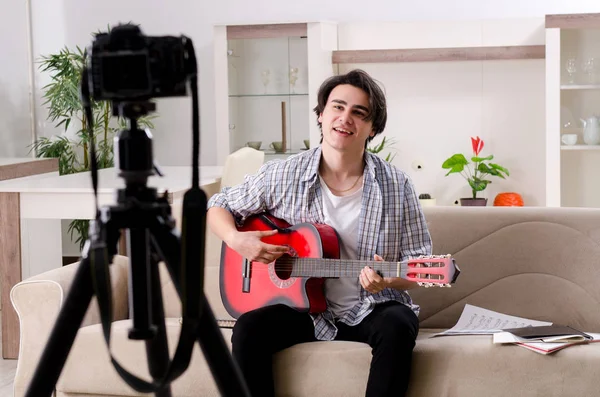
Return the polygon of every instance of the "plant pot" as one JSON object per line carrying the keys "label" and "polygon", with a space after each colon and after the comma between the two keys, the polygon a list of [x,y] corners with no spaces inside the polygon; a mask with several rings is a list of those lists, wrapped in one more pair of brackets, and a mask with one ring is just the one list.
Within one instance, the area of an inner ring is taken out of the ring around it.
{"label": "plant pot", "polygon": [[430,199],[419,199],[419,200],[421,207],[431,206],[435,206],[436,204],[436,199],[434,198]]}
{"label": "plant pot", "polygon": [[460,200],[461,206],[487,206],[487,203],[488,199],[486,198],[478,198],[472,199],[474,198],[461,198]]}

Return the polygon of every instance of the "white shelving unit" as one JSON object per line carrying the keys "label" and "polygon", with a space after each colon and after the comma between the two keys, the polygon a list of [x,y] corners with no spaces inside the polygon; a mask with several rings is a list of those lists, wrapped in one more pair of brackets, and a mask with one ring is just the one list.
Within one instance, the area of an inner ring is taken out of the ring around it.
{"label": "white shelving unit", "polygon": [[[600,207],[600,145],[589,145],[584,143],[584,126],[582,120],[600,116],[600,14],[546,15],[546,206],[581,207]],[[561,134],[578,134],[577,145],[565,145],[561,143]],[[570,58],[575,66],[575,71],[567,69],[567,62]],[[594,67],[590,73],[586,67],[591,59]]]}
{"label": "white shelving unit", "polygon": [[[329,23],[283,23],[279,24],[219,25],[214,27],[215,95],[217,158],[219,164],[223,164],[227,155],[251,142],[262,142],[260,150],[265,150],[266,160],[285,157],[306,150],[304,140],[317,144],[320,134],[316,129],[316,119],[311,107],[317,102],[316,95],[322,81],[333,74],[330,51],[337,48],[337,25]],[[286,151],[276,153],[271,146],[271,142],[285,142]],[[290,68],[297,68],[297,82],[290,84]],[[268,70],[268,78],[263,81],[263,73]]]}

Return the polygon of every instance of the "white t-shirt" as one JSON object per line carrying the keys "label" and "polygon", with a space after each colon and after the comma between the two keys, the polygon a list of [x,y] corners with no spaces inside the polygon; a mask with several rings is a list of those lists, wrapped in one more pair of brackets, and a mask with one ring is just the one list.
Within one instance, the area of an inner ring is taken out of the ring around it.
{"label": "white t-shirt", "polygon": [[[334,195],[319,175],[321,184],[323,201],[323,210],[326,224],[334,228],[338,234],[340,241],[340,259],[358,259],[357,249],[358,245],[358,227],[363,187],[350,195],[341,197]],[[337,319],[345,312],[355,306],[359,301],[359,282],[357,273],[357,278],[345,277],[325,280],[325,293],[329,307]]]}

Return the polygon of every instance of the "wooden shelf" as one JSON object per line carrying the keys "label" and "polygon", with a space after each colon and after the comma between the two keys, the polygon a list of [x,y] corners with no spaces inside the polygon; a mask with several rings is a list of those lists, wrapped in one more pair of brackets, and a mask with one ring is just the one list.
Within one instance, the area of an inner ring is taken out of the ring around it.
{"label": "wooden shelf", "polygon": [[249,25],[233,25],[227,26],[227,39],[246,39],[269,38],[276,38],[294,36],[303,37],[307,36],[307,23],[290,23],[288,24],[271,24]]}
{"label": "wooden shelf", "polygon": [[402,49],[358,50],[340,50],[332,52],[332,61],[335,64],[352,63],[382,63],[405,62],[423,62],[456,61],[495,60],[530,59],[541,59],[545,58],[545,45],[529,45],[527,46],[476,47],[440,48]]}
{"label": "wooden shelf", "polygon": [[590,145],[580,144],[578,145],[561,145],[561,150],[576,151],[585,151],[596,150],[600,150],[600,145]]}
{"label": "wooden shelf", "polygon": [[231,94],[230,93],[229,98],[236,98],[257,97],[281,97],[300,96],[308,96],[308,93],[280,93],[270,94],[266,93],[268,94]]}
{"label": "wooden shelf", "polygon": [[545,20],[545,27],[548,28],[573,29],[578,29],[593,28],[600,29],[600,13],[582,13],[580,14],[554,14],[546,15]]}

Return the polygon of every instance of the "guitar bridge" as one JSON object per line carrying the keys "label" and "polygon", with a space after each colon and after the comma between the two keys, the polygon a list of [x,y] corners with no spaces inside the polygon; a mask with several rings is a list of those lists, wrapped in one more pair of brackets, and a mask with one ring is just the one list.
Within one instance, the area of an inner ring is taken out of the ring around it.
{"label": "guitar bridge", "polygon": [[251,262],[247,259],[244,259],[244,262],[242,266],[242,276],[243,280],[242,285],[242,292],[245,293],[249,293],[250,291],[251,266]]}

